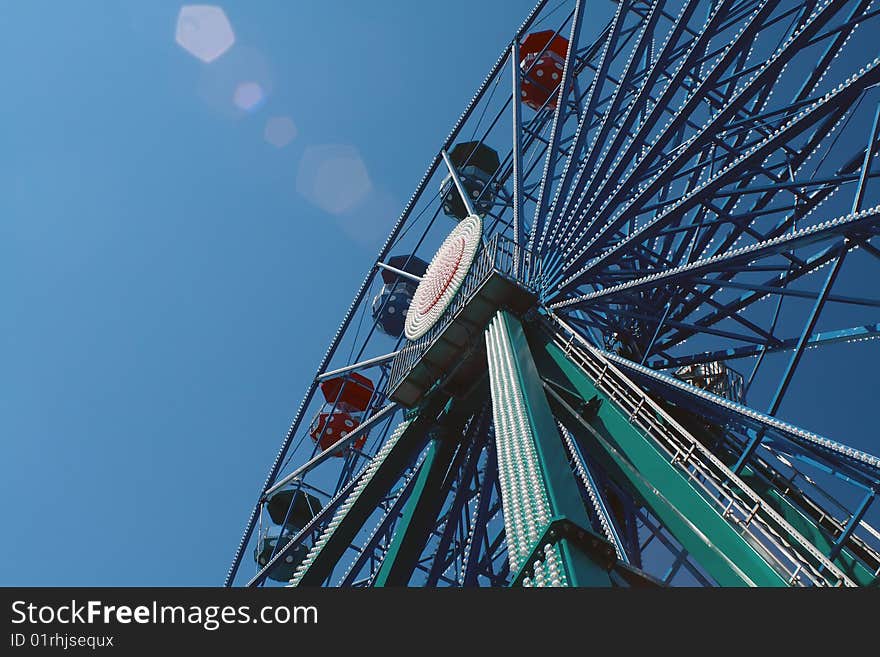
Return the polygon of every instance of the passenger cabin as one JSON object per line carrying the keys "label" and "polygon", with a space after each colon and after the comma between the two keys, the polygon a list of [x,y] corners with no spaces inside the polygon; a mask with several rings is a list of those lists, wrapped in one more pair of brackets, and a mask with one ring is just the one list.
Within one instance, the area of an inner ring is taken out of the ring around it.
{"label": "passenger cabin", "polygon": [[[301,544],[287,552],[284,556],[266,575],[270,579],[281,582],[287,582],[292,578],[297,567],[308,554],[308,546]],[[272,556],[279,539],[279,535],[266,531],[261,536],[255,549],[255,560],[260,568],[266,567]]]}
{"label": "passenger cabin", "polygon": [[[325,400],[325,404],[312,423],[309,432],[312,439],[318,443],[322,451],[326,451],[360,424],[372,398],[374,390],[373,382],[366,377],[355,372],[321,381],[320,388]],[[355,439],[348,449],[339,449],[333,452],[331,456],[342,457],[352,448],[361,450],[366,441],[366,434]]]}
{"label": "passenger cabin", "polygon": [[692,364],[677,368],[674,375],[679,379],[697,387],[738,403],[742,403],[744,399],[744,379],[742,374],[718,361]]}
{"label": "passenger cabin", "polygon": [[[489,183],[501,164],[496,151],[479,142],[472,141],[458,144],[449,153],[450,159],[455,167],[462,184],[477,214],[484,215],[492,208],[495,200],[495,183]],[[443,211],[447,215],[460,221],[468,215],[467,211],[450,173],[441,183],[441,195]]]}
{"label": "passenger cabin", "polygon": [[[286,489],[276,493],[266,502],[266,508],[273,523],[284,526],[280,529],[268,528],[263,531],[255,548],[254,559],[261,568],[267,565],[272,557],[280,536],[288,539],[301,531],[323,507],[318,498],[301,490]],[[305,557],[308,551],[307,545],[300,544],[286,553],[283,558],[267,573],[267,577],[276,581],[285,582],[290,580],[296,568]]]}
{"label": "passenger cabin", "polygon": [[[374,298],[372,304],[372,316],[380,331],[392,337],[397,338],[403,333],[406,314],[418,284],[414,280],[407,278],[388,270],[382,269],[381,274],[383,282],[382,288]],[[421,277],[426,273],[427,263],[413,255],[398,255],[390,258],[386,264],[397,269]]]}
{"label": "passenger cabin", "polygon": [[287,489],[276,492],[267,502],[267,510],[272,521],[278,525],[283,524],[290,529],[298,531],[305,527],[321,509],[322,505],[317,497],[302,490]]}
{"label": "passenger cabin", "polygon": [[520,91],[522,103],[537,111],[543,107],[556,108],[557,96],[556,92],[561,81],[568,48],[568,40],[556,34],[551,30],[547,30],[530,34],[524,39],[520,47],[520,68],[523,73]]}

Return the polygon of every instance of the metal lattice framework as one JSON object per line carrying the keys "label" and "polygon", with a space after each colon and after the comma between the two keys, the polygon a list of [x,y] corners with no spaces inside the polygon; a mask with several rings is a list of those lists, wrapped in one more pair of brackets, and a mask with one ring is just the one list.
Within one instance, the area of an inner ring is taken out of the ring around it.
{"label": "metal lattice framework", "polygon": [[[872,384],[877,351],[862,343],[880,336],[879,299],[873,296],[880,257],[880,166],[880,60],[874,40],[880,32],[880,6],[870,0],[619,0],[540,1],[504,49],[429,166],[344,315],[265,481],[228,574],[226,585],[440,586],[878,585],[880,544],[872,503],[880,487],[880,459],[873,455],[872,408],[859,417],[826,409],[837,436],[797,424],[819,389],[838,399]],[[381,319],[421,276],[388,262],[400,254],[429,262],[458,219],[482,232],[471,268],[454,272],[456,287],[411,338],[383,331]],[[345,410],[342,396],[321,401],[322,384],[369,375],[372,397],[355,425],[331,438],[334,414]],[[320,503],[300,522],[295,499],[306,492]],[[806,366],[829,369],[827,378],[804,380]],[[279,516],[267,517],[272,499],[286,499]],[[242,566],[263,549],[256,571]]]}

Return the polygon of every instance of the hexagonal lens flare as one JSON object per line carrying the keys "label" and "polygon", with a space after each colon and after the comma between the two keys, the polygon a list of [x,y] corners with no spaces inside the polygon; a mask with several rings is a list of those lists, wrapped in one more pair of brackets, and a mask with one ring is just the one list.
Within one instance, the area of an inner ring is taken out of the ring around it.
{"label": "hexagonal lens flare", "polygon": [[273,146],[280,149],[286,146],[295,139],[298,133],[297,129],[292,119],[286,116],[271,117],[267,122],[264,131],[264,139]]}
{"label": "hexagonal lens flare", "polygon": [[214,61],[230,49],[235,42],[235,36],[231,25],[223,9],[217,6],[209,5],[186,5],[181,8],[177,19],[175,40],[179,45],[201,61],[209,63]]}
{"label": "hexagonal lens flare", "polygon": [[265,98],[265,93],[260,83],[251,81],[241,83],[237,86],[233,95],[233,103],[240,109],[247,111],[252,111],[256,109],[261,105]]}
{"label": "hexagonal lens flare", "polygon": [[296,183],[297,191],[311,203],[327,212],[338,215],[351,210],[364,200],[372,189],[372,183],[364,163],[356,148],[348,145],[324,145],[307,147],[301,159]]}

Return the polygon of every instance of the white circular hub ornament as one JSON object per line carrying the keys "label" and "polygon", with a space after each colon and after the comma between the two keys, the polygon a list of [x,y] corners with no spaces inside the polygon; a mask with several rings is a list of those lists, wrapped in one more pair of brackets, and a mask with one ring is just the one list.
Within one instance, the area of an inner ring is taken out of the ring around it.
{"label": "white circular hub ornament", "polygon": [[470,268],[480,243],[482,234],[482,220],[477,215],[471,215],[460,221],[447,237],[434,256],[414,295],[406,316],[405,327],[405,335],[410,340],[415,340],[421,337],[435,324],[454,298]]}

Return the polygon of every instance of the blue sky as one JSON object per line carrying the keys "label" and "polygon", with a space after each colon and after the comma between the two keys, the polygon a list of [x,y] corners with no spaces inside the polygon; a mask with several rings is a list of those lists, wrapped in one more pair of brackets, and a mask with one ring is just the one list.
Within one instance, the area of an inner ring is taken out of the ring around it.
{"label": "blue sky", "polygon": [[[61,3],[36,1],[4,3],[0,43],[4,96],[0,181],[0,281],[4,301],[0,327],[3,362],[0,399],[0,514],[7,532],[0,546],[0,585],[212,585],[222,583],[244,522],[309,378],[372,258],[437,148],[492,63],[532,5],[530,1],[416,3],[267,1],[223,3],[236,43],[213,63],[204,63],[174,42],[180,2]],[[298,135],[282,149],[267,143],[264,132],[270,118],[291,118]],[[258,83],[265,97],[248,112],[232,104],[237,83]],[[348,172],[349,188],[327,190],[326,175]]]}

